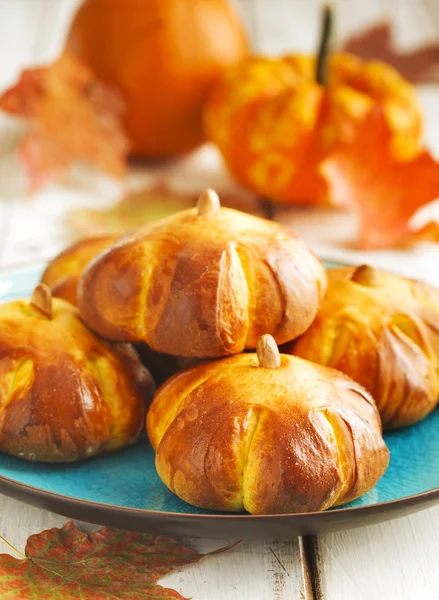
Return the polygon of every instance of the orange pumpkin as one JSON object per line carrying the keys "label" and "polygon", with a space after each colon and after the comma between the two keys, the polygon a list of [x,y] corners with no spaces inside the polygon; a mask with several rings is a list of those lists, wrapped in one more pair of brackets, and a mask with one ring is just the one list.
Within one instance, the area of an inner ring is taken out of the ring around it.
{"label": "orange pumpkin", "polygon": [[[391,66],[375,61],[366,62],[349,54],[334,54],[325,63],[325,52],[320,52],[319,60],[309,55],[292,55],[279,58],[251,57],[233,69],[215,86],[206,104],[204,116],[206,136],[217,144],[230,170],[237,180],[258,194],[281,203],[305,203],[318,204],[331,202],[326,182],[320,171],[321,164],[338,141],[349,139],[359,122],[378,104],[382,106],[392,132],[392,149],[399,158],[410,158],[418,152],[422,128],[421,112],[413,88]],[[325,77],[324,85],[318,82],[324,71]]]}
{"label": "orange pumpkin", "polygon": [[73,20],[65,47],[84,60],[103,81],[113,84],[121,90],[127,102],[125,121],[126,131],[132,143],[132,154],[144,157],[167,157],[191,150],[203,141],[202,106],[212,85],[225,69],[235,64],[245,56],[247,49],[246,37],[239,20],[226,0],[87,0],[80,7]]}

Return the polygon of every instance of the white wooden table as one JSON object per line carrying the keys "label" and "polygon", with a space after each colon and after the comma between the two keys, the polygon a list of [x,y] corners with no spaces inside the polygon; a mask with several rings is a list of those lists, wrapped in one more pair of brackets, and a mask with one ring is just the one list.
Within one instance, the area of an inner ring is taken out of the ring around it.
{"label": "white wooden table", "polygon": [[[361,529],[323,535],[307,540],[244,542],[230,552],[177,571],[161,581],[196,600],[281,600],[302,599],[349,600],[364,599],[403,600],[439,598],[439,507],[406,518]],[[19,129],[9,120],[0,115],[0,269],[46,259],[62,248],[69,240],[64,218],[71,207],[104,205],[115,199],[122,189],[97,177],[89,187],[76,182],[47,188],[31,198],[25,196],[23,179],[13,153]],[[79,0],[0,0],[0,89],[13,82],[22,67],[31,63],[48,61],[58,53],[72,11]],[[340,246],[340,240],[352,231],[353,222],[348,218],[331,222],[332,216],[323,213],[307,214],[297,213],[295,228],[322,256],[367,262],[419,277],[439,286],[439,246],[425,245],[411,251],[366,253],[348,252]],[[291,49],[312,50],[317,32],[318,0],[241,0],[237,3],[244,16],[254,43],[260,50],[273,53]],[[386,12],[394,16],[398,27],[398,41],[406,48],[420,41],[437,38],[439,30],[439,5],[436,0],[418,2],[403,0],[369,0],[365,2],[338,0],[339,31],[354,29],[358,20],[358,7],[361,6],[362,22],[373,21]],[[27,536],[46,528],[64,524],[64,518],[0,496],[0,534],[22,551]],[[221,175],[216,155],[209,148],[177,165],[176,186],[187,185],[199,164],[203,161],[206,184],[212,184]],[[420,91],[427,117],[427,139],[435,152],[439,152],[439,91],[424,86]],[[189,540],[201,552],[221,546],[225,541],[211,540]],[[131,186],[138,184],[142,176],[131,174],[129,181]],[[437,207],[430,210],[430,214],[439,218]]]}

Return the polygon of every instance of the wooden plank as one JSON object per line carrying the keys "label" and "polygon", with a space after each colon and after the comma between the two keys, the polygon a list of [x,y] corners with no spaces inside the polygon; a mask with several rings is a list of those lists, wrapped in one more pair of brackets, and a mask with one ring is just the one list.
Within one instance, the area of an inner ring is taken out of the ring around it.
{"label": "wooden plank", "polygon": [[389,600],[435,599],[439,597],[439,533],[437,525],[439,517],[439,506],[406,518],[382,524],[349,531],[319,536],[319,550],[321,558],[323,581],[323,592],[328,600],[369,600],[373,598]]}
{"label": "wooden plank", "polygon": [[[302,597],[308,600],[304,590],[298,540],[289,541],[261,541],[243,542],[231,551],[211,558],[196,565],[177,571],[163,579],[161,583],[170,585],[183,595],[203,600],[290,600]],[[193,540],[193,544],[199,551],[206,552],[234,540],[210,541]]]}
{"label": "wooden plank", "polygon": [[[234,0],[244,16],[252,38],[256,43],[256,48],[259,52],[273,54],[288,52],[312,52],[316,49],[322,2],[315,0]],[[335,13],[335,42],[339,42],[349,35],[384,20],[388,20],[393,24],[395,40],[399,47],[406,49],[438,40],[439,30],[439,3],[434,0],[404,0],[369,0],[365,2],[358,0],[332,0]]]}
{"label": "wooden plank", "polygon": [[264,0],[254,0],[255,22],[255,27],[258,46],[258,52],[271,55],[294,52],[312,52],[318,43],[320,2],[316,0],[308,0],[304,3],[300,0],[272,0],[268,3]]}
{"label": "wooden plank", "polygon": [[10,227],[13,209],[13,198],[20,184],[15,174],[18,167],[17,160],[14,154],[18,136],[17,129],[9,123],[7,119],[0,115],[0,138],[1,142],[0,153],[0,269],[5,263],[5,254],[8,242],[10,238]]}
{"label": "wooden plank", "polygon": [[[23,552],[27,538],[31,535],[52,527],[60,527],[66,522],[65,518],[55,514],[32,507],[4,496],[0,495],[0,535],[3,537],[14,547],[21,552]],[[8,553],[9,549],[2,547],[0,540],[0,553],[4,552]]]}
{"label": "wooden plank", "polygon": [[40,0],[42,4],[40,12],[40,19],[37,30],[38,31],[34,48],[35,57],[38,62],[44,63],[55,59],[62,50],[69,25],[76,9],[83,0],[59,0],[55,2],[52,0]]}
{"label": "wooden plank", "polygon": [[80,0],[11,0],[2,0],[0,4],[0,90],[12,83],[23,68],[53,60],[61,50],[66,30],[70,21],[73,10],[79,4]]}
{"label": "wooden plank", "polygon": [[256,51],[258,47],[257,34],[257,26],[255,10],[255,0],[232,0],[233,5],[235,6],[237,11],[240,15],[249,37],[250,44],[252,49]]}
{"label": "wooden plank", "polygon": [[[47,202],[47,196],[40,200],[37,195],[28,199],[26,192],[27,185],[22,168],[17,159],[16,150],[19,138],[23,131],[23,125],[5,115],[0,115],[1,142],[0,157],[0,267],[23,262],[34,262],[40,259],[46,258],[64,246],[62,226],[63,215],[59,216],[62,191],[59,199],[50,196],[51,208]],[[54,59],[61,50],[66,30],[75,7],[81,0],[65,0],[54,2],[50,0],[17,0],[13,3],[3,0],[0,7],[0,89],[10,85],[17,77],[22,68],[32,65],[45,63]]]}
{"label": "wooden plank", "polygon": [[[36,34],[36,29],[35,25],[41,6],[40,0],[30,3],[19,0],[13,4],[3,2],[0,6],[1,13],[0,24],[0,90],[9,85],[16,79],[18,70],[29,63]],[[14,209],[14,198],[23,192],[23,182],[15,153],[15,149],[21,129],[14,121],[4,115],[0,115],[1,146],[0,153],[0,268],[6,263],[5,256],[10,238],[10,225]]]}
{"label": "wooden plank", "polygon": [[413,0],[402,2],[399,0],[386,0],[385,5],[389,19],[393,23],[395,35],[395,41],[398,47],[407,51],[415,47],[438,41],[439,29],[439,24],[435,19],[435,15],[439,16],[439,12],[435,0],[425,0],[420,2]]}
{"label": "wooden plank", "polygon": [[[311,53],[316,51],[320,30],[320,21],[322,2],[318,0],[272,0],[268,2],[264,0],[253,0],[256,23],[254,27],[258,43],[258,51],[272,55],[287,53]],[[382,0],[370,0],[366,3],[358,1],[333,0],[332,4],[335,12],[333,39],[334,46],[348,35],[382,19],[386,15]]]}
{"label": "wooden plank", "polygon": [[[179,569],[162,579],[160,583],[176,589],[185,597],[191,597],[195,600],[291,600],[300,598],[308,600],[303,583],[299,548],[297,540],[287,541],[263,541],[243,542],[229,552],[203,560],[198,564]],[[57,515],[26,505],[0,495],[0,534],[19,551],[23,551],[28,536],[48,528],[62,526],[66,519]],[[204,554],[237,540],[210,540],[190,539],[185,542]],[[95,530],[94,526],[78,523],[78,526],[88,531]],[[7,548],[0,548],[0,552],[10,552]]]}

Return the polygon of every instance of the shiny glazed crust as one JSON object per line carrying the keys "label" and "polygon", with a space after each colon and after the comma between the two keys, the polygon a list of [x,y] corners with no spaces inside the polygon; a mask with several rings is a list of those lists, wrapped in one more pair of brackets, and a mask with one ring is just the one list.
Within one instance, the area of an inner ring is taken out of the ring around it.
{"label": "shiny glazed crust", "polygon": [[76,308],[61,299],[53,299],[49,317],[27,301],[18,301],[0,305],[0,450],[30,460],[50,462],[68,462],[115,450],[136,440],[143,429],[147,404],[153,392],[154,385],[149,372],[143,367],[131,346],[124,344],[111,344],[100,339],[87,329],[80,320]]}
{"label": "shiny glazed crust", "polygon": [[381,435],[381,423],[374,402],[365,390],[341,373],[292,356],[280,355],[280,368],[260,368],[256,354],[238,355],[193,368],[176,375],[161,387],[154,397],[147,419],[148,434],[156,453],[156,468],[163,481],[178,497],[195,506],[224,511],[247,511],[254,514],[307,512],[322,510],[351,501],[371,489],[387,469],[389,454]]}
{"label": "shiny glazed crust", "polygon": [[230,209],[222,208],[215,214],[201,214],[195,209],[182,211],[128,235],[120,240],[86,269],[78,287],[78,300],[81,316],[87,325],[106,338],[121,341],[144,341],[155,351],[181,356],[208,357],[234,354],[255,346],[260,334],[271,333],[279,344],[291,340],[305,331],[313,321],[326,286],[326,276],[321,263],[291,232],[274,223]]}
{"label": "shiny glazed crust", "polygon": [[366,388],[375,399],[382,418],[384,428],[393,428],[410,425],[420,420],[435,408],[439,400],[439,292],[427,285],[395,275],[370,269],[373,278],[358,281],[352,280],[355,272],[365,267],[347,267],[328,271],[329,286],[326,298],[312,326],[289,350],[295,354],[321,364],[333,367],[347,374]]}
{"label": "shiny glazed crust", "polygon": [[66,300],[75,305],[77,304],[77,288],[80,276],[88,264],[101,252],[106,249],[117,240],[119,236],[111,235],[106,236],[92,237],[81,240],[70,246],[50,261],[42,277],[41,281],[49,286],[53,296]]}
{"label": "shiny glazed crust", "polygon": [[[41,281],[49,286],[52,295],[66,300],[75,305],[77,301],[77,288],[80,277],[87,266],[95,257],[114,243],[120,236],[110,235],[106,236],[94,237],[84,239],[70,246],[50,261],[42,277]],[[141,361],[148,369],[157,385],[163,382],[177,372],[193,364],[198,359],[183,358],[155,352],[145,344],[138,344],[135,349],[139,356]]]}

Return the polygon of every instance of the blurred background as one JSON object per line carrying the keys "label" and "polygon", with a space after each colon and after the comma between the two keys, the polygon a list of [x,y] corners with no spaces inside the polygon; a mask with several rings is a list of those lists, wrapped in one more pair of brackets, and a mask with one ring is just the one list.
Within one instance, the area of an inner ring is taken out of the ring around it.
{"label": "blurred background", "polygon": [[[16,149],[24,124],[0,112],[0,269],[33,261],[46,260],[87,230],[87,215],[81,210],[110,208],[123,194],[139,192],[165,175],[171,188],[188,194],[208,185],[233,194],[235,184],[225,171],[214,148],[206,147],[164,166],[131,165],[128,178],[124,184],[82,169],[74,169],[60,182],[47,185],[33,193],[29,194],[22,168],[17,159]],[[333,47],[355,49],[369,58],[380,58],[395,64],[416,84],[424,112],[426,145],[439,158],[439,0],[338,0],[331,3],[337,15]],[[22,68],[52,62],[61,50],[72,16],[80,2],[76,0],[0,0],[0,90],[5,89],[16,81]],[[254,51],[266,55],[276,55],[287,52],[314,52],[317,47],[322,3],[317,0],[232,0],[242,18]],[[367,260],[376,264],[410,274],[415,270],[420,278],[431,279],[431,264],[439,262],[438,244],[417,247],[409,251],[382,250],[371,253],[360,252],[349,244],[355,224],[352,216],[322,209],[311,212],[296,208],[290,220],[293,227],[323,256],[353,262]],[[428,211],[429,218],[438,214],[437,207]]]}
{"label": "blurred background", "polygon": [[[14,81],[18,70],[32,62],[47,62],[54,58],[60,49],[73,14],[82,0],[0,0],[1,19],[0,26],[0,47],[2,54],[0,81],[3,87]],[[384,21],[391,23],[396,49],[409,51],[429,43],[437,43],[439,36],[439,3],[434,0],[331,0],[336,13],[336,35],[338,44],[352,35]],[[320,25],[319,17],[322,4],[319,0],[231,0],[243,19],[254,49],[261,53],[276,54],[287,52],[313,52],[316,48]]]}

